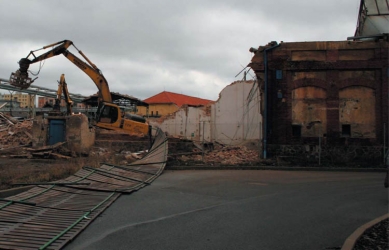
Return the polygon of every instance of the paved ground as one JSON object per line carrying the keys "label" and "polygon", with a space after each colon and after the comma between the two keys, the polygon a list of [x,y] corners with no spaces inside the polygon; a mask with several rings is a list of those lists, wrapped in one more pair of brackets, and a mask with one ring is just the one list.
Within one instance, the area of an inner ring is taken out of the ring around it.
{"label": "paved ground", "polygon": [[383,185],[385,173],[336,172],[264,171],[252,170],[194,171],[166,171],[150,186],[130,195],[123,196],[117,201],[72,242],[64,249],[260,249],[264,250],[291,249],[340,249],[346,238],[360,226],[388,212],[388,191]]}

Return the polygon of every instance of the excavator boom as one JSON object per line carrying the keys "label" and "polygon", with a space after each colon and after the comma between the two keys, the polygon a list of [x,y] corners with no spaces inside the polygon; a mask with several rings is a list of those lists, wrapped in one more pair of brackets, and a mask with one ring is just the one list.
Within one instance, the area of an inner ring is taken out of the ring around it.
{"label": "excavator boom", "polygon": [[[18,87],[22,89],[28,88],[33,82],[28,74],[28,69],[30,65],[40,61],[42,61],[58,55],[63,55],[74,64],[88,75],[96,85],[99,91],[99,101],[112,102],[112,98],[110,92],[108,83],[105,78],[101,72],[82,52],[75,47],[72,41],[66,40],[62,41],[45,46],[43,48],[33,51],[28,54],[26,58],[20,59],[19,64],[20,68],[16,72],[11,74],[10,80],[10,84],[14,86]],[[68,49],[72,44],[88,63],[84,62],[68,50]],[[49,48],[56,45],[58,45],[49,51],[36,57],[34,52],[36,52],[40,50]],[[28,58],[32,56],[32,60]]]}
{"label": "excavator boom", "polygon": [[[100,70],[85,55],[82,51],[78,50],[71,40],[64,40],[43,47],[39,49],[30,52],[27,56],[19,61],[19,69],[10,75],[10,83],[18,88],[25,89],[29,87],[34,81],[28,76],[28,70],[30,65],[53,57],[59,55],[63,55],[92,79],[98,89],[99,105],[95,118],[96,126],[108,129],[123,131],[132,134],[142,134],[146,135],[150,134],[150,128],[146,121],[139,121],[132,119],[125,118],[125,113],[120,108],[120,107],[112,102],[112,98],[107,81]],[[83,61],[68,50],[71,45],[75,48],[86,61]],[[36,52],[47,48],[52,48],[52,49],[38,56],[35,55]],[[67,89],[62,89],[61,91],[67,92]],[[64,86],[67,88],[65,82]]]}
{"label": "excavator boom", "polygon": [[62,95],[63,93],[64,97],[67,107],[67,115],[71,115],[72,113],[73,102],[70,97],[67,86],[67,83],[66,83],[64,74],[62,74],[60,78],[54,107],[54,112],[52,113],[61,113],[60,110],[60,106],[62,98]]}

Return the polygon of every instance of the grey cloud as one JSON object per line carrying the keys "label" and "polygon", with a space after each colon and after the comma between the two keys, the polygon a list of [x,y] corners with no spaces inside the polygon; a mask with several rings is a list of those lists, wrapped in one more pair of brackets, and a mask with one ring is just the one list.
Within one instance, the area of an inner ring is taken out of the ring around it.
{"label": "grey cloud", "polygon": [[[2,30],[0,50],[8,51],[7,56],[0,63],[0,78],[8,78],[10,72],[16,70],[18,60],[32,49],[37,49],[45,45],[65,39],[71,40],[104,72],[112,91],[121,92],[143,99],[165,90],[211,99],[216,99],[220,90],[242,76],[234,77],[251,59],[248,48],[263,45],[273,40],[280,41],[344,40],[348,36],[353,35],[357,18],[358,1],[352,0],[334,1],[289,1],[285,0],[273,1],[204,1],[104,1],[96,0],[59,2],[39,0],[0,1]],[[36,84],[51,88],[61,73],[65,73],[69,81],[77,82],[77,92],[87,95],[94,93],[96,89],[92,81],[73,65],[65,60],[57,61],[50,58],[43,69]],[[13,56],[6,44],[35,44],[21,55],[19,51]]]}

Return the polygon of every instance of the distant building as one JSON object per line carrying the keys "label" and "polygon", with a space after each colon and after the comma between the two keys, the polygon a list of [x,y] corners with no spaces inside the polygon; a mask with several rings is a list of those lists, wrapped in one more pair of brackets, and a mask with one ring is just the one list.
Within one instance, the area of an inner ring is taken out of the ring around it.
{"label": "distant building", "polygon": [[[23,94],[19,92],[16,92],[12,94],[4,94],[2,95],[2,99],[10,102],[16,102],[20,103],[19,107],[24,108],[31,108],[35,106],[35,100],[33,95],[25,94]],[[16,106],[14,105],[13,105],[14,107]]]}
{"label": "distant building", "polygon": [[157,119],[148,119],[150,124],[161,129],[170,136],[182,138],[205,143],[215,142],[226,145],[239,145],[248,143],[258,148],[258,142],[261,137],[261,131],[262,117],[260,113],[260,92],[256,81],[236,81],[225,87],[219,94],[218,100],[201,106],[193,106],[183,105],[175,112]]}
{"label": "distant building", "polygon": [[158,117],[171,114],[175,112],[184,105],[193,106],[201,106],[206,105],[213,102],[213,101],[205,99],[195,97],[166,91],[160,93],[148,98],[142,101],[149,104],[148,110],[148,114],[146,107],[138,107],[138,114],[144,116],[148,115],[149,117]]}
{"label": "distant building", "polygon": [[[55,98],[45,97],[38,97],[38,108],[42,108],[46,106],[54,106],[55,102]],[[61,103],[61,106],[63,106],[62,104],[64,103]]]}
{"label": "distant building", "polygon": [[[54,106],[55,102],[55,98],[47,97],[38,97],[38,107],[41,108],[49,106],[50,107]],[[73,107],[84,108],[87,106],[83,103],[74,103]],[[66,103],[65,100],[62,99],[60,105],[62,107],[66,107]]]}
{"label": "distant building", "polygon": [[20,108],[20,102],[16,101],[11,102],[7,100],[1,99],[0,100],[0,107],[7,108],[5,109],[10,108]]}

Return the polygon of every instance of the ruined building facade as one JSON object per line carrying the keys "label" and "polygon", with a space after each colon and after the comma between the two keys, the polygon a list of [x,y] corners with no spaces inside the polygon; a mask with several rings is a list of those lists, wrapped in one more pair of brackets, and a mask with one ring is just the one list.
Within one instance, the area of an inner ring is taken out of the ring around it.
{"label": "ruined building facade", "polygon": [[389,72],[388,63],[389,57],[387,36],[383,36],[379,39],[371,40],[340,41],[334,42],[312,42],[270,43],[266,46],[251,49],[254,55],[249,66],[254,70],[266,96],[264,104],[264,152],[270,156],[279,155],[291,156],[302,159],[317,158],[317,154],[325,160],[341,162],[362,158],[369,161],[373,160],[379,162],[382,158],[383,147],[388,146],[388,82]]}
{"label": "ruined building facade", "polygon": [[257,144],[261,137],[262,118],[260,108],[260,93],[257,82],[253,81],[236,81],[227,86],[220,92],[218,100],[204,105],[182,105],[177,111],[159,118],[149,118],[148,121],[154,126],[159,127],[170,136],[178,137],[184,139],[189,139],[199,143],[217,143],[225,145],[239,145],[253,141]]}

